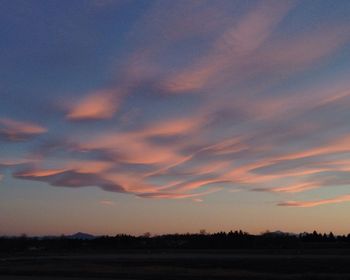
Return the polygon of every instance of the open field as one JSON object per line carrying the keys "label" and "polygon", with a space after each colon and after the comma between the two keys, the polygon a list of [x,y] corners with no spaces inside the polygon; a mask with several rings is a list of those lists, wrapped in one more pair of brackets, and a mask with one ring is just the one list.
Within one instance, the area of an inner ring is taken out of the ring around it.
{"label": "open field", "polygon": [[32,280],[37,279],[41,280],[54,279],[58,280],[99,279],[201,279],[282,279],[350,279],[350,254],[288,254],[284,253],[272,254],[257,253],[212,252],[158,253],[127,253],[111,255],[89,255],[18,257],[2,258],[0,262],[0,279],[5,280]]}

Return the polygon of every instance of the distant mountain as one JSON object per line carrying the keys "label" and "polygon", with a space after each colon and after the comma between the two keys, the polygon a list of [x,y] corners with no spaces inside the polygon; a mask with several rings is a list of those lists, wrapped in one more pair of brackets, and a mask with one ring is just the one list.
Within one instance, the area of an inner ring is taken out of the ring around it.
{"label": "distant mountain", "polygon": [[80,232],[78,232],[72,235],[67,236],[67,238],[73,239],[88,240],[95,239],[96,237],[96,236],[86,233]]}
{"label": "distant mountain", "polygon": [[298,234],[288,232],[284,232],[279,230],[271,232],[268,232],[270,231],[261,234],[264,236],[295,236]]}

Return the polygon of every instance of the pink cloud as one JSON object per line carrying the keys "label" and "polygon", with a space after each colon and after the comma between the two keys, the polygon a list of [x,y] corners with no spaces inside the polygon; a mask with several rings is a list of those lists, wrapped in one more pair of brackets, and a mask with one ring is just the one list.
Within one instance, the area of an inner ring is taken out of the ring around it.
{"label": "pink cloud", "polygon": [[304,183],[294,184],[292,185],[275,188],[270,189],[270,191],[274,192],[278,192],[293,193],[301,192],[313,189],[320,187],[320,184],[317,182],[302,182]]}
{"label": "pink cloud", "polygon": [[0,120],[0,137],[4,138],[5,140],[12,141],[21,141],[26,140],[38,135],[45,133],[47,129],[37,124],[31,122],[23,121],[17,121],[12,119],[2,118]]}
{"label": "pink cloud", "polygon": [[119,161],[127,163],[140,164],[163,164],[170,165],[183,160],[187,157],[180,154],[178,150],[181,147],[155,144],[149,140],[153,137],[170,137],[185,135],[188,133],[193,133],[201,127],[202,120],[196,117],[193,118],[176,119],[157,122],[140,129],[128,132],[112,133],[108,133],[94,137],[82,144],[82,148],[86,150],[99,149],[104,149],[116,154]]}
{"label": "pink cloud", "polygon": [[68,170],[66,169],[35,169],[33,170],[23,171],[17,174],[21,177],[30,177],[37,178],[51,176],[61,174]]}
{"label": "pink cloud", "polygon": [[[186,9],[199,12],[190,17],[180,18],[178,14],[187,13],[182,4],[174,3],[156,3],[139,23],[149,22],[144,26],[146,45],[141,51],[137,46],[130,61],[137,60],[126,72],[126,77],[121,78],[123,84],[128,84],[143,78],[150,79],[160,71],[155,83],[174,93],[193,91],[201,92],[204,102],[199,104],[201,114],[190,117],[167,119],[128,131],[114,132],[110,131],[81,140],[79,148],[87,154],[101,151],[110,157],[104,162],[92,161],[88,162],[69,160],[56,169],[26,171],[21,173],[22,178],[45,180],[54,185],[65,183],[72,186],[82,186],[91,185],[86,178],[92,178],[91,182],[101,186],[108,184],[120,186],[127,192],[138,194],[147,193],[147,197],[170,196],[169,190],[175,191],[171,196],[186,197],[189,191],[197,191],[217,184],[228,183],[262,188],[269,184],[269,191],[290,193],[304,191],[322,186],[309,178],[325,171],[349,170],[348,165],[344,164],[323,167],[302,165],[298,168],[284,170],[272,169],[259,173],[259,168],[270,167],[288,161],[350,151],[348,138],[309,148],[301,147],[296,151],[281,148],[279,152],[269,154],[277,149],[278,143],[259,144],[260,138],[270,138],[255,131],[260,129],[254,122],[277,121],[278,117],[289,119],[312,108],[337,101],[348,94],[341,94],[333,99],[323,93],[322,102],[315,102],[318,92],[306,101],[297,94],[274,96],[257,95],[258,91],[231,93],[232,85],[247,81],[254,77],[267,78],[267,84],[271,86],[279,73],[288,74],[303,70],[331,54],[345,43],[348,29],[341,25],[281,38],[275,32],[294,4],[290,1],[276,2],[263,1],[235,20],[224,19],[221,15],[226,13],[214,5],[207,8],[199,2],[189,4]],[[86,96],[71,106],[66,118],[73,121],[110,119],[119,111],[121,94],[116,90],[101,90]],[[206,52],[185,67],[162,73],[162,61],[155,59],[173,45],[193,36],[211,36],[212,43]],[[243,112],[245,124],[249,131],[245,136],[236,137],[240,132],[230,135],[229,130],[236,130],[235,122],[229,125],[222,140],[213,127],[208,127],[207,115],[222,109]],[[315,129],[311,123],[297,126],[291,134]],[[179,12],[159,14],[166,5],[173,7]],[[220,98],[222,85],[230,90],[230,97]],[[144,168],[140,171],[132,168],[140,165]],[[214,20],[207,20],[211,15],[215,16]],[[158,18],[155,25],[151,18]],[[153,32],[159,40],[154,40]],[[271,128],[271,136],[276,132]]]}
{"label": "pink cloud", "polygon": [[310,35],[310,32],[292,37],[286,40],[277,40],[272,43],[268,50],[263,50],[269,62],[271,67],[274,67],[282,65],[289,66],[292,70],[295,67],[304,67],[309,65],[310,63],[319,61],[324,57],[334,52],[349,41],[350,27],[346,24],[340,24],[327,26],[314,30]]}
{"label": "pink cloud", "polygon": [[201,92],[209,90],[213,91],[223,84],[240,84],[258,77],[265,76],[266,84],[271,85],[320,63],[348,42],[350,30],[346,25],[340,24],[321,28],[293,36],[286,39],[272,39],[272,35],[278,24],[293,6],[285,1],[273,8],[264,2],[254,10],[249,13],[236,25],[228,29],[206,54],[188,67],[181,70],[177,70],[160,82],[169,92],[176,93]]}
{"label": "pink cloud", "polygon": [[169,199],[177,199],[196,198],[202,196],[203,196],[217,192],[221,190],[222,189],[215,188],[217,189],[212,189],[207,191],[196,193],[192,193],[188,194],[184,193],[168,192],[161,192],[145,193],[139,194],[140,197],[149,198]]}
{"label": "pink cloud", "polygon": [[14,176],[15,178],[22,179],[38,181],[47,182],[53,186],[62,187],[76,188],[83,187],[98,187],[104,190],[114,192],[124,192],[124,189],[119,185],[105,178],[104,178],[103,174],[93,173],[87,173],[79,172],[75,170],[53,169],[44,169],[32,168],[34,169],[20,171],[15,173]]}
{"label": "pink cloud", "polygon": [[174,189],[177,191],[187,191],[200,189],[205,186],[219,184],[231,182],[231,181],[220,178],[216,178],[212,179],[201,179],[182,182],[178,184],[174,185],[168,188]]}
{"label": "pink cloud", "polygon": [[260,1],[258,5],[241,18],[237,25],[226,31],[216,44],[218,49],[222,51],[235,53],[239,55],[246,55],[260,48],[267,40],[269,38],[280,22],[288,13],[294,5],[295,1],[280,1],[272,3],[268,1]]}
{"label": "pink cloud", "polygon": [[346,135],[339,138],[338,138],[332,140],[328,143],[299,152],[292,153],[284,155],[279,158],[276,158],[276,160],[291,160],[300,159],[304,158],[317,156],[337,153],[348,152],[350,151],[350,135]]}
{"label": "pink cloud", "polygon": [[69,170],[74,170],[81,173],[104,173],[102,172],[107,171],[114,165],[110,162],[106,161],[100,161],[84,160],[86,161],[80,160],[81,161],[74,160],[70,160],[70,161],[64,164],[64,167]]}
{"label": "pink cloud", "polygon": [[117,111],[119,107],[120,103],[119,97],[117,92],[109,90],[105,91],[99,91],[85,97],[81,100],[72,106],[66,116],[68,120],[76,121],[85,120],[99,120],[112,118]]}
{"label": "pink cloud", "polygon": [[233,65],[237,65],[239,69],[245,64],[245,60],[250,58],[246,56],[260,48],[269,37],[279,23],[292,7],[291,1],[284,1],[282,2],[276,2],[272,5],[267,2],[261,2],[253,9],[249,12],[235,25],[227,30],[213,45],[212,49],[204,56],[197,61],[193,66],[183,70],[166,79],[163,83],[166,89],[174,93],[189,92],[201,89],[208,85],[215,75]]}
{"label": "pink cloud", "polygon": [[[181,199],[194,198],[200,196],[204,196],[221,190],[221,188],[210,188],[209,190],[195,193],[188,193],[187,190],[195,190],[201,186],[201,184],[187,189],[181,189],[170,191],[166,191],[155,185],[145,183],[140,177],[130,176],[124,173],[119,174],[111,172],[87,172],[87,170],[83,172],[76,169],[41,169],[35,168],[14,173],[15,178],[30,180],[46,182],[54,186],[61,187],[71,187],[71,188],[95,186],[107,191],[129,193],[140,197],[151,198],[176,199]],[[112,202],[105,200],[99,202],[105,205],[112,205]]]}

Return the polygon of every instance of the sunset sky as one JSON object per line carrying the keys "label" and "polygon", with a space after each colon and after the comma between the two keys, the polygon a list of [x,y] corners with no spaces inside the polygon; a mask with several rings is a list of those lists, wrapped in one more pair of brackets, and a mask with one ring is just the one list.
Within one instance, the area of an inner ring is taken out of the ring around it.
{"label": "sunset sky", "polygon": [[31,235],[66,234],[82,231],[94,234],[141,233],[150,232],[154,234],[193,232],[205,229],[209,232],[240,229],[253,233],[271,230],[297,232],[317,230],[323,232],[350,233],[350,0],[293,1],[283,0],[262,1],[204,0],[119,1],[107,0],[0,0],[0,235],[16,235],[24,233]]}

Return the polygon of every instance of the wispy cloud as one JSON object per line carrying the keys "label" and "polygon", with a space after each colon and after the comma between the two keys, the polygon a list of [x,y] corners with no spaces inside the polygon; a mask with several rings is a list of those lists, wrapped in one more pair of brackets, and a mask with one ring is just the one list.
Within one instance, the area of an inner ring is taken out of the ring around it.
{"label": "wispy cloud", "polygon": [[117,92],[110,90],[96,92],[85,97],[72,106],[66,116],[68,120],[76,121],[87,120],[99,120],[112,118],[117,111],[119,107],[120,103],[120,98]]}
{"label": "wispy cloud", "polygon": [[17,173],[18,178],[19,177],[28,178],[39,178],[48,177],[56,175],[61,174],[67,171],[68,170],[62,169],[47,169],[43,170],[32,170],[24,171]]}
{"label": "wispy cloud", "polygon": [[302,192],[308,190],[314,189],[319,187],[319,184],[316,182],[306,183],[308,182],[302,182],[304,183],[290,185],[288,186],[279,187],[271,189],[269,189],[270,191],[275,192],[282,192],[291,193]]}
{"label": "wispy cloud", "polygon": [[350,195],[342,195],[344,196],[339,196],[335,198],[318,200],[312,201],[288,201],[279,203],[278,206],[298,207],[313,207],[326,204],[330,204],[341,203],[350,201]]}
{"label": "wispy cloud", "polygon": [[187,194],[183,193],[167,192],[161,192],[157,193],[157,192],[148,193],[144,193],[137,195],[141,197],[147,198],[174,199],[195,198],[207,195],[221,190],[222,189],[210,189],[212,190],[196,193],[191,193]]}
{"label": "wispy cloud", "polygon": [[115,202],[110,200],[106,200],[108,199],[104,200],[100,200],[99,203],[99,204],[107,206],[111,206],[115,205]]}
{"label": "wispy cloud", "polygon": [[190,133],[194,133],[201,127],[201,119],[195,118],[184,118],[168,120],[157,122],[137,130],[121,133],[109,133],[97,136],[82,144],[83,149],[88,150],[93,150],[97,149],[102,150],[106,150],[115,155],[118,160],[124,162],[138,164],[169,164],[183,160],[186,156],[182,155],[176,150],[179,148],[172,145],[161,145],[161,143],[152,143],[152,139],[165,137],[179,137]]}
{"label": "wispy cloud", "polygon": [[191,67],[173,75],[166,80],[164,84],[169,91],[177,93],[197,91],[208,85],[217,74],[224,70],[228,71],[232,71],[231,66],[237,65],[238,68],[245,67],[246,61],[251,59],[252,53],[258,50],[270,36],[279,23],[292,7],[292,1],[276,2],[272,5],[265,1],[260,3],[245,15],[237,24],[232,27],[227,29],[217,41],[213,45],[208,54],[201,58]]}
{"label": "wispy cloud", "polygon": [[31,122],[23,121],[19,121],[11,119],[5,118],[0,118],[0,139],[2,139],[8,141],[22,141],[30,139],[38,135],[45,133],[47,129],[37,124]]}
{"label": "wispy cloud", "polygon": [[[350,96],[348,79],[326,75],[330,70],[325,62],[343,55],[340,50],[350,42],[350,30],[347,23],[336,21],[307,26],[293,22],[303,3],[291,1],[255,1],[249,4],[232,1],[204,1],[153,1],[123,34],[123,45],[128,46],[109,63],[117,66],[113,70],[99,90],[85,92],[72,98],[63,97],[64,102],[73,104],[65,107],[65,123],[53,113],[51,140],[45,139],[32,152],[39,162],[23,164],[2,163],[13,170],[15,178],[40,181],[59,187],[98,187],[107,191],[127,193],[146,198],[198,199],[217,191],[233,190],[266,191],[272,194],[295,195],[308,191],[308,195],[330,185],[337,186],[350,182],[350,129],[347,121],[350,117]],[[0,138],[10,141],[26,140],[47,131],[44,127],[30,123],[0,118]]]}
{"label": "wispy cloud", "polygon": [[99,187],[106,191],[119,192],[124,192],[123,188],[111,181],[107,180],[98,174],[94,173],[80,172],[73,170],[63,170],[37,169],[32,170],[20,171],[15,173],[14,175],[16,178],[30,180],[46,182],[54,186],[75,188],[82,187]]}
{"label": "wispy cloud", "polygon": [[36,160],[21,158],[4,158],[0,160],[0,169],[3,168],[12,168],[24,166],[28,165],[32,165],[35,161]]}

